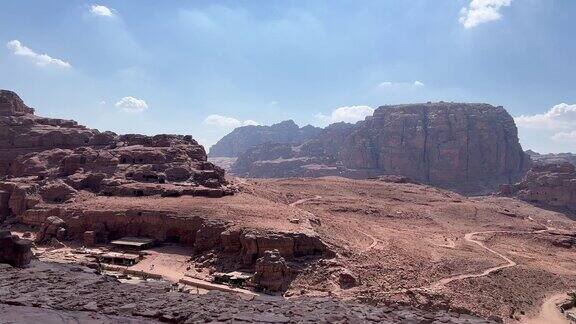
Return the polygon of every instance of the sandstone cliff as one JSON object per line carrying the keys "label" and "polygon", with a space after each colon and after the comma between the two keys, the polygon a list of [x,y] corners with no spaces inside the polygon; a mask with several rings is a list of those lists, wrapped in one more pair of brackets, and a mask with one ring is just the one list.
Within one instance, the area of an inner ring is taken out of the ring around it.
{"label": "sandstone cliff", "polygon": [[[176,135],[147,136],[134,134],[122,135],[90,129],[71,121],[38,117],[15,93],[1,90],[0,98],[0,224],[8,217],[22,224],[38,227],[37,242],[41,244],[56,240],[80,240],[90,235],[88,245],[103,243],[125,236],[144,236],[160,241],[176,242],[193,247],[196,252],[218,249],[234,254],[241,263],[250,266],[268,250],[276,249],[287,259],[310,255],[322,255],[329,251],[312,229],[295,227],[291,229],[282,222],[276,228],[263,221],[272,208],[274,213],[291,215],[297,211],[285,206],[267,206],[248,204],[233,205],[235,200],[219,201],[228,198],[234,199],[235,188],[225,180],[223,170],[208,161],[203,147],[190,136]],[[258,226],[246,224],[246,219],[258,214]]]}
{"label": "sandstone cliff", "polygon": [[494,189],[501,183],[513,183],[521,178],[529,166],[530,160],[519,144],[516,127],[512,118],[503,108],[485,104],[441,103],[437,103],[384,106],[377,109],[373,115],[354,125],[346,124],[331,125],[314,138],[300,145],[280,144],[269,143],[253,147],[239,157],[232,169],[239,176],[260,177],[312,176],[337,175],[355,178],[363,178],[384,175],[403,175],[420,182],[471,194],[488,192]]}
{"label": "sandstone cliff", "polygon": [[502,185],[500,189],[500,195],[513,196],[528,202],[536,204],[545,207],[567,210],[571,212],[576,212],[576,166],[567,162],[553,162],[549,163],[537,163],[531,168],[520,182],[512,185]]}
{"label": "sandstone cliff", "polygon": [[320,128],[315,127],[308,125],[301,128],[292,120],[288,120],[271,126],[245,126],[234,129],[231,133],[227,135],[210,148],[210,157],[236,157],[244,152],[252,146],[262,144],[267,142],[278,143],[289,143],[296,144],[301,143],[316,136],[321,132]]}
{"label": "sandstone cliff", "polygon": [[72,200],[82,189],[98,195],[117,196],[131,196],[164,195],[169,196],[190,195],[221,196],[231,193],[224,178],[224,171],[208,162],[204,149],[191,136],[169,135],[146,136],[140,135],[117,135],[111,132],[102,132],[79,125],[75,121],[39,117],[13,92],[0,89],[0,176],[0,219],[12,215],[18,215],[41,202],[59,204]]}
{"label": "sandstone cliff", "polygon": [[556,163],[560,163],[567,162],[571,164],[576,165],[576,154],[570,153],[558,153],[556,154],[552,153],[544,154],[540,154],[531,150],[527,150],[526,153],[531,157],[532,161],[545,164]]}

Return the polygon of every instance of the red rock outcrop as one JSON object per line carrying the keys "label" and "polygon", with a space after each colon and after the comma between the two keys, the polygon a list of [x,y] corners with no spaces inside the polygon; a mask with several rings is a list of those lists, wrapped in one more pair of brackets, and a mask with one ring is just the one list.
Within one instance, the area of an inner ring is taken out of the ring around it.
{"label": "red rock outcrop", "polygon": [[416,181],[466,193],[479,193],[490,192],[501,183],[513,183],[520,179],[530,165],[529,157],[523,152],[518,140],[517,130],[512,117],[502,108],[485,104],[441,103],[436,103],[387,106],[378,108],[373,115],[354,125],[333,125],[327,128],[318,136],[300,145],[280,144],[269,143],[253,147],[239,157],[232,169],[237,175],[252,177],[277,177],[337,175],[354,178],[363,178],[384,175],[399,175],[408,177]]}
{"label": "red rock outcrop", "polygon": [[558,153],[556,154],[552,153],[544,154],[540,154],[531,150],[527,150],[526,152],[534,162],[541,163],[541,164],[560,163],[567,162],[576,165],[576,154],[570,153]]}
{"label": "red rock outcrop", "polygon": [[225,136],[210,148],[210,157],[236,157],[248,150],[250,147],[268,142],[277,143],[285,143],[298,144],[317,136],[322,130],[319,128],[308,125],[301,128],[292,120],[288,120],[280,123],[269,126],[245,126],[236,128],[232,132]]}
{"label": "red rock outcrop", "polygon": [[[55,239],[84,240],[86,232],[92,232],[88,241],[92,244],[102,243],[125,236],[140,236],[192,246],[197,253],[214,249],[237,253],[242,264],[251,265],[268,249],[277,248],[285,258],[327,253],[327,248],[317,236],[297,232],[282,233],[244,228],[224,219],[214,220],[205,215],[200,202],[185,200],[192,205],[200,204],[190,214],[179,212],[177,207],[155,208],[153,198],[188,196],[219,197],[233,194],[233,189],[224,178],[224,170],[207,161],[205,150],[191,136],[171,135],[119,135],[109,132],[103,133],[78,125],[74,122],[36,117],[13,92],[1,91],[0,142],[1,157],[0,184],[0,219],[11,216],[24,224],[39,227],[37,243],[48,243]],[[100,198],[100,203],[82,203]]]}
{"label": "red rock outcrop", "polygon": [[266,291],[275,292],[280,291],[286,288],[292,274],[290,269],[284,259],[277,250],[267,250],[262,257],[257,260],[255,267],[255,273],[253,279],[257,287]]}
{"label": "red rock outcrop", "polygon": [[575,213],[576,209],[576,168],[573,164],[566,162],[544,164],[538,163],[531,168],[520,182],[513,185],[502,185],[500,189],[500,195],[513,196],[528,202],[547,207],[567,209]]}
{"label": "red rock outcrop", "polygon": [[158,195],[169,196],[192,195],[218,197],[232,193],[224,178],[224,170],[208,162],[204,149],[191,136],[169,135],[146,136],[142,135],[117,135],[111,132],[102,132],[79,125],[74,121],[44,118],[34,115],[34,110],[26,106],[16,93],[0,89],[0,178],[0,218],[10,215],[18,216],[28,209],[40,203],[60,204],[72,200],[84,190],[98,195],[117,196],[139,196]]}
{"label": "red rock outcrop", "polygon": [[9,264],[14,267],[22,268],[27,266],[30,262],[32,258],[31,242],[26,240],[20,239],[16,235],[12,235],[9,231],[0,231],[0,263],[5,263]]}

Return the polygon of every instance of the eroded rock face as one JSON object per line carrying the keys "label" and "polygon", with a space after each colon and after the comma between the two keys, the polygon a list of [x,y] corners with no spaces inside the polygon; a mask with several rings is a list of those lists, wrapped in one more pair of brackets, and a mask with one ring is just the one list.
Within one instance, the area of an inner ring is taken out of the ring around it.
{"label": "eroded rock face", "polygon": [[558,162],[560,163],[535,164],[520,182],[513,185],[505,185],[500,187],[500,194],[508,196],[513,196],[528,202],[534,203],[539,205],[560,208],[564,208],[572,211],[576,211],[576,168],[573,164],[566,162]]}
{"label": "eroded rock face", "polygon": [[0,218],[22,215],[25,211],[41,203],[58,204],[73,201],[85,191],[98,195],[115,196],[149,196],[153,195],[172,196],[186,195],[220,197],[233,193],[224,178],[224,170],[207,161],[207,157],[203,147],[190,136],[174,135],[147,136],[134,134],[122,135],[90,129],[69,120],[44,118],[34,115],[34,110],[26,106],[16,93],[0,89],[0,176]]}
{"label": "eroded rock face", "polygon": [[286,262],[278,250],[267,250],[262,257],[257,260],[255,267],[255,273],[253,278],[254,282],[259,288],[272,292],[276,292],[285,289],[290,280],[290,276],[292,275],[291,271]]}
{"label": "eroded rock face", "polygon": [[60,240],[64,239],[67,233],[67,225],[65,221],[58,217],[54,216],[50,216],[45,219],[37,233],[36,238],[36,243],[45,243],[49,241],[54,238]]}
{"label": "eroded rock face", "polygon": [[363,178],[384,175],[398,175],[408,177],[416,181],[466,193],[480,193],[492,191],[501,183],[513,183],[520,179],[530,165],[530,161],[519,144],[516,127],[512,118],[503,108],[485,104],[441,103],[436,103],[386,106],[378,108],[373,115],[354,125],[336,124],[326,128],[320,135],[300,145],[269,143],[253,147],[239,157],[232,169],[237,175],[253,177],[276,177],[337,175],[354,178]]}
{"label": "eroded rock face", "polygon": [[296,144],[301,143],[316,136],[321,132],[321,128],[319,128],[308,125],[301,128],[292,120],[288,120],[271,126],[245,126],[237,128],[223,138],[210,148],[210,157],[236,157],[245,152],[252,146],[262,144],[267,142],[278,143],[287,143]]}
{"label": "eroded rock face", "polygon": [[[82,267],[65,264],[46,264],[38,262],[26,269],[22,270],[0,265],[0,281],[2,285],[0,292],[0,322],[30,323],[30,318],[36,318],[43,323],[53,319],[54,324],[63,321],[74,323],[96,322],[107,323],[146,323],[150,322],[191,323],[207,323],[211,322],[226,323],[400,323],[408,322],[421,323],[441,322],[446,323],[495,323],[475,316],[444,311],[422,310],[407,306],[394,305],[378,307],[330,298],[309,298],[305,297],[272,301],[258,297],[251,300],[242,299],[238,295],[214,291],[201,295],[177,292],[172,290],[168,283],[124,284],[108,276],[99,276]],[[34,317],[28,312],[20,318],[16,315],[35,310],[41,314]],[[131,316],[115,320],[109,314],[120,316]]]}
{"label": "eroded rock face", "polygon": [[24,268],[29,264],[32,258],[31,243],[30,241],[19,239],[18,236],[13,235],[8,231],[0,231],[0,263],[5,263],[9,264],[14,267]]}
{"label": "eroded rock face", "polygon": [[526,152],[534,162],[543,164],[560,163],[567,162],[576,165],[576,154],[570,153],[560,153],[556,154],[552,153],[546,154],[540,154],[531,150],[527,150]]}

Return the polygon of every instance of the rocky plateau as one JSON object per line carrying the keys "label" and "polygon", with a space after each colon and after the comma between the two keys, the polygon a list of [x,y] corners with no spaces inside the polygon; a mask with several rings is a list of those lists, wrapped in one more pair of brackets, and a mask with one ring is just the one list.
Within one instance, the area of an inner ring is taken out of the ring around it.
{"label": "rocky plateau", "polygon": [[[530,167],[530,157],[523,152],[518,140],[517,130],[513,119],[503,107],[496,107],[486,104],[473,104],[440,102],[436,103],[383,106],[375,110],[373,115],[353,125],[341,123],[330,125],[311,138],[300,143],[277,141],[272,137],[253,145],[240,154],[230,170],[235,174],[242,177],[267,178],[337,176],[362,179],[384,175],[398,175],[405,176],[420,182],[468,194],[488,193],[495,190],[499,184],[512,184],[519,180]],[[234,142],[237,135],[245,132],[242,127],[227,135],[225,143]],[[224,144],[216,143],[217,148]],[[238,146],[239,150],[246,146]]]}
{"label": "rocky plateau", "polygon": [[[356,124],[336,123],[323,129],[299,128],[292,121],[271,127],[251,127],[237,143],[231,135],[216,156],[238,158],[232,169],[246,178],[232,177],[208,160],[205,150],[189,135],[122,135],[94,130],[70,121],[38,117],[14,92],[0,91],[0,313],[0,322],[28,323],[33,322],[141,323],[152,322],[194,323],[202,322],[309,323],[536,323],[550,319],[550,303],[576,289],[576,223],[565,210],[574,208],[574,165],[533,163],[519,145],[514,121],[503,108],[482,104],[437,103],[381,107],[365,120]],[[151,239],[156,245],[137,252],[119,249],[110,241],[128,237]],[[245,286],[214,284],[214,279],[232,275],[247,277]],[[139,260],[134,264],[106,264],[101,258],[108,255]],[[285,138],[279,131],[277,142],[263,139],[280,128],[298,133]],[[500,195],[468,196],[494,189],[502,183]],[[230,151],[231,146],[245,151]]]}

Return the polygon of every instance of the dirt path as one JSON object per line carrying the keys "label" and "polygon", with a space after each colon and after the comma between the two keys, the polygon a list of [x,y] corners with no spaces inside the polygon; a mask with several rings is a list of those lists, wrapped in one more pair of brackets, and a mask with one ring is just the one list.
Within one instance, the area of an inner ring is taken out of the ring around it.
{"label": "dirt path", "polygon": [[540,312],[535,316],[531,318],[521,320],[520,323],[527,324],[538,324],[542,323],[551,324],[569,324],[570,322],[559,310],[556,304],[562,301],[567,298],[567,294],[563,293],[554,295],[544,300]]}
{"label": "dirt path", "polygon": [[321,199],[322,197],[318,195],[317,196],[310,198],[308,198],[300,199],[294,202],[289,204],[289,206],[294,207],[307,202],[313,200]]}
{"label": "dirt path", "polygon": [[534,234],[546,232],[548,229],[544,230],[530,231],[493,231],[473,232],[465,234],[464,239],[468,242],[474,243],[483,249],[497,256],[506,262],[504,264],[489,268],[479,273],[474,273],[458,275],[444,278],[429,286],[428,289],[436,289],[454,281],[487,276],[502,269],[516,266],[517,263],[504,255],[488,247],[481,241],[473,238],[477,235],[501,233],[508,234]]}
{"label": "dirt path", "polygon": [[372,243],[366,248],[359,253],[361,254],[365,253],[367,252],[374,248],[377,244],[378,243],[378,239],[371,235],[367,233],[357,229],[356,231],[357,231],[365,236],[366,236],[372,240]]}
{"label": "dirt path", "polygon": [[[356,229],[356,231],[369,238],[372,240],[371,244],[366,248],[361,251],[360,254],[366,253],[367,252],[374,248],[378,243],[378,239],[371,235],[365,232],[358,229]],[[305,203],[309,201],[321,199],[322,197],[323,196],[316,195],[315,197],[307,198],[300,199],[294,202],[289,204],[289,206],[294,207]],[[310,212],[303,210],[307,213],[315,218],[316,216]]]}
{"label": "dirt path", "polygon": [[451,276],[441,279],[430,285],[422,287],[400,289],[384,293],[387,294],[391,294],[404,293],[408,291],[413,291],[436,290],[446,285],[450,282],[472,278],[477,278],[487,276],[499,270],[515,266],[518,264],[504,255],[488,247],[481,241],[473,238],[477,235],[501,233],[508,234],[536,234],[546,232],[553,229],[549,228],[544,230],[530,231],[491,231],[473,232],[465,234],[464,238],[466,241],[477,245],[483,249],[497,256],[506,262],[506,263],[499,266],[491,267],[478,273],[471,273]]}

